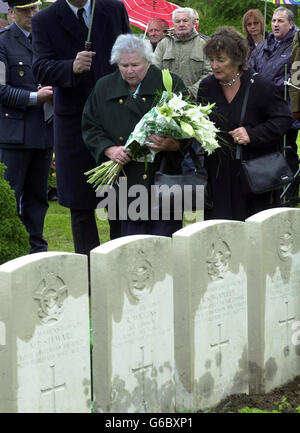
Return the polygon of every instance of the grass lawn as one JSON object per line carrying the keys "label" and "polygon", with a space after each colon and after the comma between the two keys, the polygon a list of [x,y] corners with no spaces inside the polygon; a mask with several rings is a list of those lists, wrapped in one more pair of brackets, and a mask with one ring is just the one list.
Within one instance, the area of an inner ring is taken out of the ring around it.
{"label": "grass lawn", "polygon": [[[44,229],[44,236],[48,243],[48,251],[74,252],[72,236],[70,213],[69,209],[62,206],[56,201],[52,202],[49,202],[49,208],[46,215]],[[106,243],[109,239],[109,227],[108,222],[97,219],[97,223],[101,244]]]}

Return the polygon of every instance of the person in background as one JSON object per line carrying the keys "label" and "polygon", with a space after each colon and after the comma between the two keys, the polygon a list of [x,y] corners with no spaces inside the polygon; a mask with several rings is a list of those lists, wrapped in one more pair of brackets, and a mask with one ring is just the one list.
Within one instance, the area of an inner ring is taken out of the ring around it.
{"label": "person in background", "polygon": [[[262,13],[257,9],[249,9],[244,15],[242,21],[242,26],[248,42],[250,50],[249,49],[250,54],[254,48],[264,39],[264,20]],[[266,32],[265,36],[267,36]]]}
{"label": "person in background", "polygon": [[197,31],[199,30],[199,15],[197,11],[198,10],[193,9],[194,13],[194,26]]}
{"label": "person in background", "polygon": [[[261,74],[253,75],[254,71],[248,68],[248,45],[246,39],[233,27],[221,27],[213,34],[204,47],[204,51],[210,60],[213,74],[205,79],[200,83],[198,95],[198,103],[216,103],[210,118],[221,132],[219,142],[220,148],[210,155],[205,155],[205,164],[212,193],[213,209],[204,212],[205,219],[213,219],[244,220],[257,212],[280,205],[279,193],[274,191],[261,194],[253,194],[248,191],[242,171],[241,160],[236,158],[236,143],[243,146],[243,159],[251,159],[280,149],[282,137],[292,124],[292,116],[288,105],[274,84],[266,77]],[[250,82],[251,84],[243,125],[240,125],[241,112],[246,90]]]}
{"label": "person in background", "polygon": [[190,95],[196,99],[199,83],[202,79],[211,72],[209,62],[203,51],[205,43],[205,39],[199,35],[194,26],[194,11],[190,8],[177,8],[172,12],[172,17],[174,28],[166,32],[166,37],[160,41],[155,51],[154,64],[161,69],[168,69],[181,77],[188,89]]}
{"label": "person in background", "polygon": [[153,18],[148,24],[148,31],[149,39],[151,43],[154,52],[155,50],[157,45],[160,40],[165,37],[164,30],[166,30],[170,27],[167,21],[161,18]]}
{"label": "person in background", "polygon": [[[291,66],[292,42],[297,29],[294,23],[294,16],[292,11],[284,7],[279,7],[274,10],[272,20],[272,31],[264,41],[260,43],[252,52],[249,62],[249,66],[273,82],[285,99],[289,101],[288,88],[284,83],[290,78]],[[297,146],[296,142],[298,131],[298,127],[295,121],[291,128],[286,132],[286,143],[287,147],[286,156],[288,162],[293,172],[297,171],[298,167]]]}
{"label": "person in background", "polygon": [[205,39],[206,39],[210,38],[208,36],[204,34],[199,32],[199,15],[197,11],[198,10],[193,9],[194,13],[194,26],[196,30],[201,37]]}
{"label": "person in background", "polygon": [[[91,36],[92,49],[88,51],[85,47],[91,15],[91,0],[58,0],[34,17],[32,24],[34,57],[33,62],[33,70],[37,80],[54,87],[54,140],[57,187],[59,203],[70,209],[72,230],[75,252],[88,255],[90,250],[98,246],[100,242],[95,217],[95,210],[98,203],[98,199],[92,186],[87,183],[87,177],[84,173],[95,167],[96,162],[86,148],[82,139],[81,122],[83,107],[97,79],[112,72],[115,67],[109,63],[111,49],[117,37],[122,33],[130,32],[128,16],[123,2],[114,0],[106,0],[96,1],[95,6]],[[120,236],[120,226],[111,221],[110,230],[110,237],[114,238]]]}
{"label": "person in background", "polygon": [[40,1],[24,0],[8,0],[8,11],[14,23],[0,31],[0,161],[6,165],[5,178],[10,184],[15,194],[18,213],[29,234],[30,253],[34,253],[47,251],[48,247],[47,241],[43,237],[44,220],[48,207],[47,193],[48,185],[48,176],[52,157],[53,139],[53,132],[51,119],[46,119],[45,104],[52,101],[53,92],[50,86],[42,87],[33,75],[32,68],[31,22],[33,17],[39,12]]}
{"label": "person in background", "polygon": [[[100,79],[89,97],[84,108],[82,126],[85,144],[99,165],[103,162],[109,160],[122,164],[127,181],[127,189],[135,185],[143,185],[150,194],[154,181],[154,173],[159,170],[162,156],[167,158],[165,171],[170,174],[180,174],[184,148],[186,140],[179,141],[169,136],[161,136],[155,133],[149,136],[149,148],[158,151],[153,162],[149,162],[146,169],[144,163],[131,160],[124,146],[131,132],[142,117],[152,108],[158,90],[162,91],[164,87],[161,72],[156,66],[152,65],[153,53],[150,42],[133,35],[120,35],[113,46],[111,56],[111,63],[119,65],[117,71]],[[165,236],[170,236],[182,227],[182,221],[173,219],[164,220],[160,219],[156,220],[151,219],[150,203],[147,210],[141,209],[140,216],[136,221],[128,211],[127,219],[121,221],[122,227],[121,232],[122,236],[141,234],[147,234]],[[186,89],[182,80],[172,73],[174,93],[180,92],[186,94]],[[129,198],[127,190],[128,204],[128,209],[133,200]],[[125,208],[122,212],[124,216]]]}

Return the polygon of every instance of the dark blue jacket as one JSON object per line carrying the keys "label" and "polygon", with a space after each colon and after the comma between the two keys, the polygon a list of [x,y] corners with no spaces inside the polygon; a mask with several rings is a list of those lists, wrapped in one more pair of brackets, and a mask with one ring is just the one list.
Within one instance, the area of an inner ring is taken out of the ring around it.
{"label": "dark blue jacket", "polygon": [[131,33],[127,13],[123,2],[115,0],[96,0],[93,24],[91,34],[92,50],[96,52],[90,71],[77,75],[73,74],[73,63],[77,53],[85,49],[85,41],[87,36],[65,0],[58,0],[34,16],[32,20],[32,30],[34,55],[33,70],[38,80],[54,87],[54,142],[56,158],[56,175],[60,204],[73,209],[96,209],[98,200],[92,186],[87,183],[87,177],[83,174],[97,165],[95,161],[83,143],[81,132],[81,118],[84,105],[97,80],[101,77],[114,71],[117,67],[109,63],[112,47],[117,37],[123,33]]}
{"label": "dark blue jacket", "polygon": [[28,106],[30,92],[37,92],[37,86],[38,84],[33,75],[32,68],[32,46],[24,34],[16,24],[4,28],[0,33],[0,148],[8,148],[12,149],[21,148],[29,148],[44,149],[53,146],[52,125],[45,124],[44,117],[43,104],[39,103],[33,106]]}
{"label": "dark blue jacket", "polygon": [[287,75],[286,79],[288,79],[290,75],[291,64],[290,62],[292,50],[292,40],[297,29],[294,25],[286,36],[281,40],[278,48],[274,52],[273,50],[275,39],[272,31],[265,40],[259,43],[255,49],[253,50],[249,60],[249,66],[269,79],[277,86],[283,97],[284,93],[285,69],[285,64],[287,69]]}

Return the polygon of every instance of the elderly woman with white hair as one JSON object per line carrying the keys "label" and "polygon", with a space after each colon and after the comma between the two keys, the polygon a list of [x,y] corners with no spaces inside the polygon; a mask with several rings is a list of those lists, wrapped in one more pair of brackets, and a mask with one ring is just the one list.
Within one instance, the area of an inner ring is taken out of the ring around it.
{"label": "elderly woman with white hair", "polygon": [[[149,193],[153,184],[154,172],[159,169],[162,156],[167,155],[165,171],[174,174],[181,173],[181,164],[183,157],[183,143],[169,136],[160,136],[156,134],[149,136],[149,148],[159,151],[156,155],[153,163],[136,162],[131,159],[124,146],[131,132],[142,117],[155,105],[157,96],[164,90],[161,71],[152,64],[153,52],[149,41],[131,34],[126,34],[118,37],[112,49],[111,56],[111,64],[118,64],[118,69],[113,73],[99,79],[87,101],[84,109],[82,121],[82,130],[84,142],[96,161],[98,165],[107,160],[112,160],[123,165],[122,176],[126,175],[127,185],[127,192],[134,185],[144,185]],[[122,213],[121,230],[121,235],[144,234],[171,236],[173,232],[181,228],[182,222],[174,219],[166,220],[151,220],[150,209],[150,194],[149,201],[140,204],[146,208],[141,210],[140,217],[137,221],[128,210],[131,202],[133,208],[132,198],[126,197],[127,202],[126,215],[124,220],[124,208],[118,210]],[[185,87],[181,79],[173,73],[173,91],[186,93]],[[115,186],[119,205],[125,201],[124,192],[118,197],[121,190],[121,184]]]}

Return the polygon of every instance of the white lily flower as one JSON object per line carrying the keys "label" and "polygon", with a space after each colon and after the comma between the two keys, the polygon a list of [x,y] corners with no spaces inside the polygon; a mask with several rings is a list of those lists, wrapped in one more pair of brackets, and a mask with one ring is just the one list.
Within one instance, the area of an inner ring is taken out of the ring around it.
{"label": "white lily flower", "polygon": [[173,94],[173,97],[168,101],[168,105],[175,110],[180,110],[184,107],[188,105],[188,103],[182,99],[182,95],[180,92],[178,97],[176,94]]}
{"label": "white lily flower", "polygon": [[186,111],[186,114],[191,120],[195,122],[199,122],[201,118],[203,118],[205,116],[198,107],[194,107],[189,109]]}

